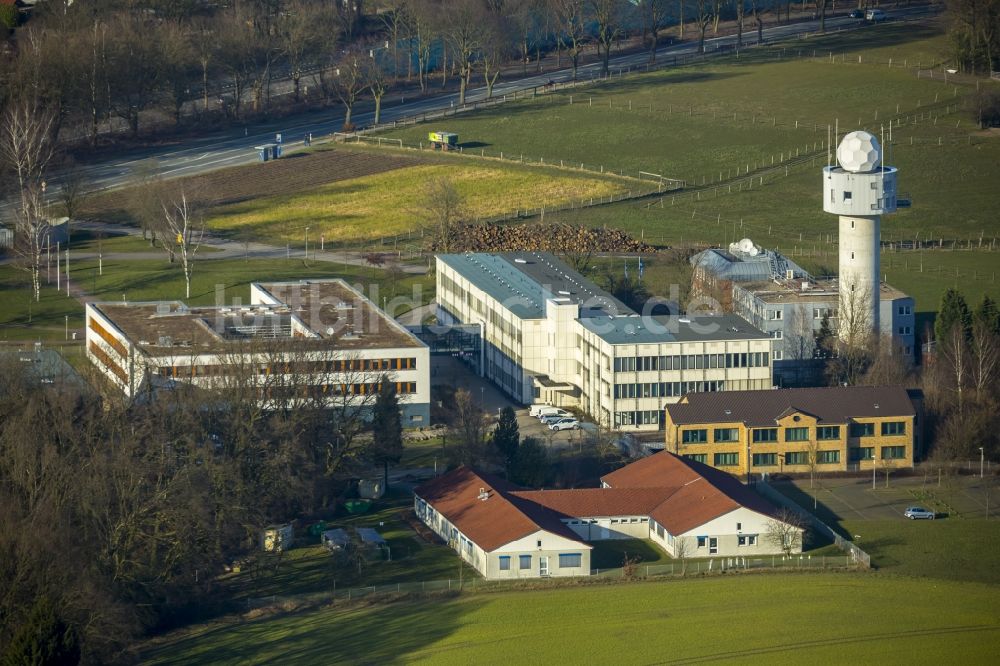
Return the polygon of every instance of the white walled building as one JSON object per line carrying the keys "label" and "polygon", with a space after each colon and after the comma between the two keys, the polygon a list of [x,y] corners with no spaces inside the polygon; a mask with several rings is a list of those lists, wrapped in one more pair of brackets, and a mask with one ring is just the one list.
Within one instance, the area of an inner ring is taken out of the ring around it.
{"label": "white walled building", "polygon": [[383,375],[395,382],[402,409],[404,428],[429,425],[430,384],[429,348],[343,280],[305,280],[298,282],[252,283],[250,305],[189,307],[180,302],[88,303],[86,307],[86,353],[95,366],[130,398],[181,382],[204,388],[231,386],[234,381],[251,382],[261,400],[320,399],[328,403],[368,403]]}
{"label": "white walled building", "polygon": [[[772,555],[784,552],[771,536],[778,509],[727,473],[662,451],[602,477],[603,488],[560,490],[521,490],[504,481],[462,466],[414,490],[416,515],[487,579],[529,578],[590,575],[591,542],[618,539],[649,539],[673,557],[699,558]],[[802,542],[800,529],[789,550],[801,553]]]}
{"label": "white walled building", "polygon": [[437,255],[438,324],[478,324],[482,330],[483,347],[480,371],[520,404],[540,403],[581,408],[608,427],[635,429],[657,429],[662,423],[664,406],[677,400],[687,392],[771,388],[771,338],[735,315],[688,317],[638,314],[549,253],[484,254]]}
{"label": "white walled building", "polygon": [[[838,281],[829,279],[815,280],[807,277],[732,285],[732,305],[734,312],[754,326],[773,337],[773,363],[776,383],[783,385],[798,374],[797,363],[814,359],[815,335],[819,332],[825,315],[835,335],[840,324],[840,295]],[[910,360],[915,357],[917,336],[914,298],[883,282],[879,284],[879,334],[893,339],[895,350]]]}

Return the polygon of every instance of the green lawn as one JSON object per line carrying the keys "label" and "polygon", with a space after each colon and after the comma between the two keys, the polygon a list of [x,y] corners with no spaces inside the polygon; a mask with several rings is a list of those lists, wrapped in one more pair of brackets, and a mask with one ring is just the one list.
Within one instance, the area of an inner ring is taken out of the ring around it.
{"label": "green lawn", "polygon": [[404,439],[404,448],[400,462],[395,466],[399,468],[432,468],[437,464],[442,470],[445,463],[445,455],[443,449],[443,443],[441,437],[424,440]]}
{"label": "green lawn", "polygon": [[362,664],[409,663],[591,663],[640,664],[706,661],[788,663],[838,663],[851,659],[872,663],[987,663],[1000,646],[1000,598],[994,585],[941,581],[927,581],[874,574],[781,574],[725,577],[667,582],[579,587],[433,598],[362,607],[339,605],[297,613],[214,624],[168,638],[142,655],[145,664],[357,663]]}
{"label": "green lawn", "polygon": [[[301,258],[247,261],[236,259],[196,261],[190,299],[185,298],[183,274],[179,263],[170,264],[166,261],[127,261],[107,260],[103,261],[103,275],[99,274],[97,260],[71,262],[70,272],[72,280],[88,294],[103,300],[181,300],[193,305],[210,305],[220,301],[229,305],[237,298],[248,304],[251,282],[258,281],[340,277],[355,285],[360,285],[367,296],[381,305],[383,297],[397,316],[411,309],[410,303],[425,303],[433,297],[434,284],[433,275],[400,275],[395,277],[380,269],[312,261],[306,265]],[[0,266],[0,330],[4,339],[62,339],[67,315],[70,329],[82,329],[85,308],[75,300],[55,291],[54,273],[51,286],[43,286],[41,303],[31,303],[27,274],[8,266]]]}

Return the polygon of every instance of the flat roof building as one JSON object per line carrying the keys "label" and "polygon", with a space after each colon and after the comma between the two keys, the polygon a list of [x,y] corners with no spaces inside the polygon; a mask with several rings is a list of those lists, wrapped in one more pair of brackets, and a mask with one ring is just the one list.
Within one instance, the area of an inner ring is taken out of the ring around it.
{"label": "flat roof building", "polygon": [[[836,279],[813,279],[808,277],[801,278],[778,278],[770,281],[736,284],[732,285],[732,307],[734,312],[753,325],[771,335],[776,340],[773,346],[775,382],[780,385],[794,385],[803,383],[803,365],[808,366],[817,354],[815,341],[825,316],[835,336],[840,324],[840,300],[839,285]],[[916,352],[915,300],[903,292],[883,282],[879,284],[879,320],[881,336],[892,338],[895,352],[912,361]]]}
{"label": "flat roof building", "polygon": [[283,399],[368,402],[364,396],[374,394],[383,375],[396,383],[406,427],[429,425],[429,351],[427,346],[342,279],[251,284],[251,305],[189,307],[179,301],[87,303],[86,310],[87,353],[92,362],[130,398],[181,382],[204,388],[225,387],[238,379],[253,383],[265,402]]}
{"label": "flat roof building", "polygon": [[540,403],[580,408],[609,428],[656,429],[662,426],[663,406],[690,392],[771,388],[771,338],[735,315],[686,317],[637,313],[550,253],[448,254],[436,256],[438,324],[480,325],[483,344],[479,371],[520,404]]}

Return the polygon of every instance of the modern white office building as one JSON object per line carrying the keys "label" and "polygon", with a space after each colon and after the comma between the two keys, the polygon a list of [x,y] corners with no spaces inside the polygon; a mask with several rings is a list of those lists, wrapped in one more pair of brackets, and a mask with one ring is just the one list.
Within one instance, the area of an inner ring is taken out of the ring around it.
{"label": "modern white office building", "polygon": [[436,275],[439,324],[473,324],[481,326],[483,344],[479,370],[519,404],[541,403],[580,408],[607,427],[652,430],[662,427],[664,406],[691,392],[772,388],[771,337],[735,315],[690,317],[638,314],[549,253],[438,254]]}
{"label": "modern white office building", "polygon": [[429,348],[386,314],[360,292],[341,280],[306,280],[294,282],[252,283],[250,305],[189,307],[180,302],[106,302],[86,304],[86,353],[95,366],[130,398],[153,394],[156,390],[182,383],[205,388],[250,387],[265,404],[298,400],[347,405],[367,405],[384,377],[395,383],[402,408],[404,428],[429,425],[430,386]]}

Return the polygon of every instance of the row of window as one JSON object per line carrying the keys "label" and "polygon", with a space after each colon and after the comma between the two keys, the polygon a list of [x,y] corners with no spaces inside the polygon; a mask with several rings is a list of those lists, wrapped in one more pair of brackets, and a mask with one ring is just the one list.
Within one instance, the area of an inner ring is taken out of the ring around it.
{"label": "row of window", "polygon": [[[558,555],[559,568],[578,568],[582,566],[582,555],[579,553],[566,553]],[[518,566],[520,570],[532,570],[532,555],[518,555]],[[502,572],[511,570],[512,556],[502,555],[499,558],[499,568]]]}
{"label": "row of window", "polygon": [[89,347],[91,354],[98,358],[105,367],[114,374],[124,383],[128,384],[128,375],[99,345],[91,340]]}
{"label": "row of window", "polygon": [[719,381],[664,382],[620,384],[616,384],[614,390],[614,399],[662,397],[679,397],[689,393],[725,391],[725,381]]}
{"label": "row of window", "polygon": [[[802,452],[772,453],[753,453],[752,458],[752,466],[757,467],[777,467],[780,459],[784,465],[809,465],[809,452]],[[713,454],[713,465],[717,467],[734,467],[739,465],[739,454],[735,452],[724,452]],[[874,447],[851,447],[848,452],[850,461],[870,460],[874,459]],[[840,464],[840,450],[816,451],[816,464]],[[905,446],[880,447],[881,460],[897,460],[905,458]],[[708,454],[685,454],[684,457],[704,464],[708,463]]]}
{"label": "row of window", "polygon": [[615,426],[658,425],[663,422],[664,410],[641,410],[637,411],[615,412]]}
{"label": "row of window", "polygon": [[[881,422],[880,432],[882,436],[891,436],[906,435],[905,421],[895,421],[893,422]],[[855,438],[860,437],[869,437],[875,435],[875,423],[855,423],[850,425],[850,436]]]}
{"label": "row of window", "polygon": [[615,357],[614,362],[614,372],[634,372],[724,368],[765,367],[769,366],[769,352],[752,352],[747,353],[707,354],[630,357]]}
{"label": "row of window", "polygon": [[322,361],[297,361],[262,365],[250,364],[241,364],[239,360],[226,364],[207,364],[159,366],[157,372],[162,377],[190,376],[195,377],[225,376],[250,372],[262,376],[270,376],[274,374],[307,374],[412,370],[417,368],[417,359],[412,357],[384,359],[342,359]]}
{"label": "row of window", "polygon": [[[264,387],[261,391],[263,397],[272,399],[294,397],[312,397],[346,395],[353,396],[374,394],[380,391],[380,383],[327,384],[301,386],[280,386]],[[395,385],[397,394],[411,394],[416,392],[416,382],[397,382]]]}

